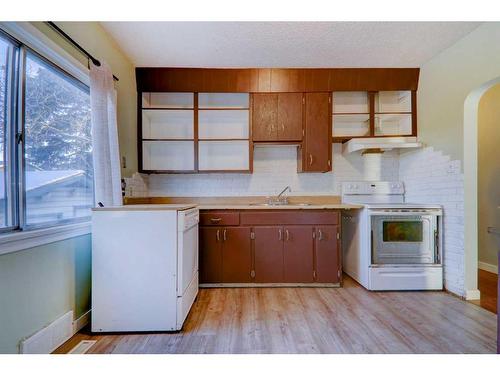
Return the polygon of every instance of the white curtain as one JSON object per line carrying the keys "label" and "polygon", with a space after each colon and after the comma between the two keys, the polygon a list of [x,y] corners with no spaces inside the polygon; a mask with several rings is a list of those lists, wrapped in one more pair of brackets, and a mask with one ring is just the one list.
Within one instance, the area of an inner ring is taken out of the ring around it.
{"label": "white curtain", "polygon": [[113,76],[110,68],[105,62],[101,61],[101,66],[96,66],[90,63],[90,89],[93,155],[95,190],[95,202],[101,202],[106,206],[117,206],[122,205],[121,180],[117,126],[117,104],[116,92],[114,88]]}

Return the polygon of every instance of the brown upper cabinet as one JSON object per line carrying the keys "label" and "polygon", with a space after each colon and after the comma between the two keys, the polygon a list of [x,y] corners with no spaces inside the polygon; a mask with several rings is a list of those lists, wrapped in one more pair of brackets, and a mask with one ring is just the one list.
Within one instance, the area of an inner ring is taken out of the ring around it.
{"label": "brown upper cabinet", "polygon": [[331,116],[331,93],[305,93],[305,112],[304,117],[305,139],[299,151],[298,164],[298,170],[301,172],[326,172],[331,171],[332,167]]}
{"label": "brown upper cabinet", "polygon": [[303,93],[279,93],[277,94],[265,93],[263,94],[253,94],[252,115],[252,137],[254,142],[294,141],[299,142],[302,140],[303,132],[302,128],[303,100]]}
{"label": "brown upper cabinet", "polygon": [[417,136],[417,96],[419,68],[260,68],[238,69],[181,68],[136,68],[138,99],[138,151],[139,171],[149,173],[252,173],[254,143],[298,143],[298,172],[326,172],[332,170],[332,142],[345,142],[353,138],[368,137]]}

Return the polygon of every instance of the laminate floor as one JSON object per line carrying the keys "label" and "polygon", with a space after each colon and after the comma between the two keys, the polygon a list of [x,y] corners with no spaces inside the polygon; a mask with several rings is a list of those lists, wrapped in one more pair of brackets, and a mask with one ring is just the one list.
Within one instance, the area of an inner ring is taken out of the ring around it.
{"label": "laminate floor", "polygon": [[472,302],[494,313],[497,313],[497,297],[498,275],[494,273],[489,272],[482,270],[478,270],[478,288],[480,291],[480,300]]}
{"label": "laminate floor", "polygon": [[494,353],[496,349],[496,315],[478,306],[466,302],[445,292],[368,292],[350,278],[345,278],[343,288],[218,288],[201,290],[181,333],[100,334],[79,333],[54,352],[66,353],[82,339],[98,340],[88,353]]}

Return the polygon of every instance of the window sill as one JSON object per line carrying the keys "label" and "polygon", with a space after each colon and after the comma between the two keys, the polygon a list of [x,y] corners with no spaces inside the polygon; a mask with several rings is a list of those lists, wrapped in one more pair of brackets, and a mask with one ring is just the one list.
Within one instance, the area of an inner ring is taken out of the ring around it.
{"label": "window sill", "polygon": [[64,225],[47,228],[24,231],[9,233],[0,235],[0,255],[16,252],[47,244],[87,234],[91,233],[91,222],[87,220],[87,222]]}

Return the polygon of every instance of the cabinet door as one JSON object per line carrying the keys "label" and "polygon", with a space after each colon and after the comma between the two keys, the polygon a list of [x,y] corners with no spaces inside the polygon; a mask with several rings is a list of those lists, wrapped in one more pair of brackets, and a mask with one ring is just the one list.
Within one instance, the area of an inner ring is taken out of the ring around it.
{"label": "cabinet door", "polygon": [[315,243],[316,277],[316,282],[325,283],[338,283],[340,280],[339,276],[340,266],[339,241],[337,237],[339,227],[335,225],[316,226]]}
{"label": "cabinet door", "polygon": [[331,156],[332,158],[331,147],[332,142],[331,135],[331,118],[330,93],[305,93],[305,145],[303,155],[303,171],[312,172],[325,172],[331,170]]}
{"label": "cabinet door", "polygon": [[310,283],[314,281],[313,276],[314,265],[313,262],[313,227],[304,225],[300,226],[284,226],[284,281],[288,283]]}
{"label": "cabinet door", "polygon": [[199,253],[200,283],[218,283],[222,282],[222,231],[223,229],[219,227],[205,227],[201,226],[199,229]]}
{"label": "cabinet door", "polygon": [[283,282],[284,278],[283,265],[283,227],[272,226],[270,227],[255,227],[254,230],[255,237],[254,244],[254,259],[255,282],[262,283],[278,283]]}
{"label": "cabinet door", "polygon": [[303,133],[302,134],[303,97],[303,93],[280,93],[278,96],[278,110],[277,121],[278,137],[280,141],[301,141]]}
{"label": "cabinet door", "polygon": [[279,94],[253,94],[252,115],[252,139],[255,141],[274,141],[278,139],[277,126],[278,95]]}
{"label": "cabinet door", "polygon": [[252,263],[251,254],[251,237],[250,239],[251,229],[248,227],[227,227],[222,230],[222,237],[223,241],[222,250],[222,282],[227,283],[246,283],[251,282],[251,275],[250,277]]}

